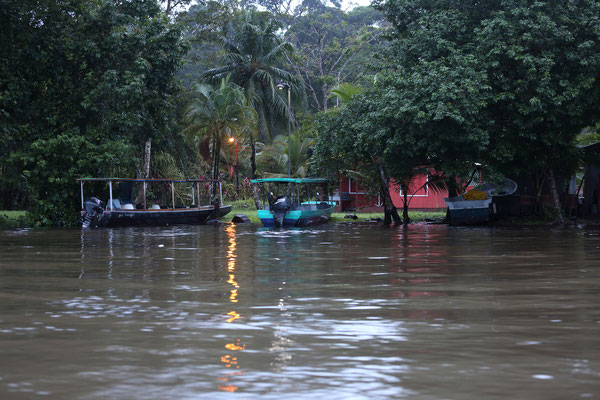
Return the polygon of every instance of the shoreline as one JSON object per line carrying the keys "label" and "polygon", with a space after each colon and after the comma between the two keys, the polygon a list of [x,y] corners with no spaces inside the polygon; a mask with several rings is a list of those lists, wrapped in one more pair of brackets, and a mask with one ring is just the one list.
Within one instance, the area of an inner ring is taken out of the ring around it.
{"label": "shoreline", "polygon": [[[507,217],[484,224],[480,225],[473,225],[473,227],[522,228],[554,228],[558,227],[573,228],[596,228],[600,229],[600,219],[589,219],[581,218],[569,220],[565,225],[559,225],[555,221],[541,217],[529,217]],[[330,222],[339,223],[380,223],[383,219],[383,213],[366,213],[340,212],[332,214]],[[36,227],[27,220],[27,211],[8,211],[0,210],[0,229],[13,228],[34,228]],[[424,223],[433,224],[446,224],[445,220],[446,212],[424,212],[416,211],[409,214],[411,220],[410,224]],[[247,216],[250,220],[249,224],[263,226],[255,213],[254,207],[234,205],[234,207],[230,213],[221,220],[222,223],[230,223],[234,215],[242,214]]]}

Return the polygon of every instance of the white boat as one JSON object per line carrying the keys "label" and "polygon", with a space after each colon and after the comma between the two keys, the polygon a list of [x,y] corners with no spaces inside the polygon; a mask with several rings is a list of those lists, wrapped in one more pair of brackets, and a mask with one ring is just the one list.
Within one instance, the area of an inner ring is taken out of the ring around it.
{"label": "white boat", "polygon": [[495,206],[493,202],[493,197],[500,196],[507,196],[515,193],[518,187],[517,183],[505,177],[505,183],[503,187],[498,188],[497,186],[486,183],[476,189],[486,193],[486,199],[478,200],[471,200],[465,199],[465,195],[449,198],[443,198],[448,208],[449,222],[452,225],[468,225],[481,224],[490,221],[496,213]]}

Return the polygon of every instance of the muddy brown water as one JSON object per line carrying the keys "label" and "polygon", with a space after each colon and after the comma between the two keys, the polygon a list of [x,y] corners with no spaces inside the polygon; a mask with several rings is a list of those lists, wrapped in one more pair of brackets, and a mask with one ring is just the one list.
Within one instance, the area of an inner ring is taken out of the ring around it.
{"label": "muddy brown water", "polygon": [[246,225],[80,230],[0,230],[0,399],[56,398],[61,399],[312,399],[579,399],[600,397],[600,230],[582,228],[562,229],[463,228],[418,224],[390,230],[377,225],[336,223],[309,229],[269,230]]}

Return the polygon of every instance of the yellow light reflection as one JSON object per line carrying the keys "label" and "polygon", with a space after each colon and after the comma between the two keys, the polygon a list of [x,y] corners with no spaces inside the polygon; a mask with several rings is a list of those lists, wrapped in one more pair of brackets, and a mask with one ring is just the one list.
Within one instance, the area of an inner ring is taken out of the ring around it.
{"label": "yellow light reflection", "polygon": [[242,350],[246,349],[245,348],[245,344],[242,344],[240,340],[241,339],[236,339],[236,343],[229,343],[225,345],[226,348],[233,351]]}
{"label": "yellow light reflection", "polygon": [[[236,253],[236,235],[235,224],[230,224],[225,230],[227,234],[229,244],[227,250],[227,266],[229,277],[227,283],[231,285],[229,300],[232,303],[237,303],[240,286],[236,279],[235,273],[237,256]],[[222,355],[220,359],[225,368],[234,369],[240,369],[237,357],[231,354]],[[232,343],[227,343],[224,347],[230,351],[238,351],[245,350],[245,344],[241,343],[240,339],[235,338]],[[226,384],[218,384],[218,390],[232,392],[238,391],[238,387],[228,383]],[[228,318],[225,322],[231,323],[242,317],[239,313],[234,310],[227,313]],[[230,373],[227,373],[226,376],[230,376],[243,374],[242,370]],[[228,382],[230,377],[219,377],[218,380],[222,382]]]}
{"label": "yellow light reflection", "polygon": [[219,390],[231,392],[235,392],[238,388],[237,386],[230,385],[222,386],[224,385],[219,385],[218,388]]}
{"label": "yellow light reflection", "polygon": [[237,302],[237,297],[239,286],[238,282],[236,282],[235,272],[236,264],[236,250],[237,242],[236,244],[235,226],[233,223],[226,228],[229,244],[227,253],[229,278],[227,282],[233,286],[230,292],[230,302]]}
{"label": "yellow light reflection", "polygon": [[236,320],[237,319],[241,318],[241,315],[239,314],[235,311],[231,311],[226,315],[232,316],[225,321],[229,323],[230,323]]}

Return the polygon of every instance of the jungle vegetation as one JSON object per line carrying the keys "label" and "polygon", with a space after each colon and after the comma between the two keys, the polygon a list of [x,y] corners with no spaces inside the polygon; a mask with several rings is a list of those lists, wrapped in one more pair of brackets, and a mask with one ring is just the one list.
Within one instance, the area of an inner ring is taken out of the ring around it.
{"label": "jungle vegetation", "polygon": [[[577,137],[583,131],[589,136],[600,120],[600,3],[593,0],[558,1],[510,0],[375,0],[371,6],[348,9],[338,1],[310,0],[130,0],[8,0],[0,8],[0,196],[0,210],[26,210],[35,225],[75,225],[78,219],[79,192],[76,177],[162,177],[167,173],[190,177],[218,177],[225,181],[225,191],[231,199],[252,197],[246,178],[287,173],[288,127],[291,131],[291,166],[294,175],[321,175],[336,180],[340,173],[359,174],[384,199],[385,223],[409,221],[406,208],[400,216],[389,196],[390,182],[405,186],[424,166],[444,173],[439,178],[452,193],[478,162],[489,176],[532,176],[552,189],[578,167]],[[236,171],[242,184],[235,185],[232,171]]]}

